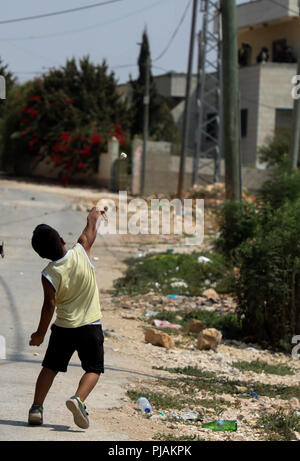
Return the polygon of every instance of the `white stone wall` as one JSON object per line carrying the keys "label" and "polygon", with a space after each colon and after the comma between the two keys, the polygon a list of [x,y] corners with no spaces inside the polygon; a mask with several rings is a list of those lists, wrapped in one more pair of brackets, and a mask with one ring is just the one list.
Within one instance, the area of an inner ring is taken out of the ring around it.
{"label": "white stone wall", "polygon": [[290,17],[297,16],[296,12],[299,12],[298,0],[276,0],[276,3],[280,3],[282,6],[276,4],[269,0],[259,0],[255,1],[252,1],[238,6],[237,10],[238,22],[238,27],[243,28],[273,21],[279,20],[286,17]]}
{"label": "white stone wall", "polygon": [[[258,148],[266,142],[267,138],[273,136],[275,131],[276,109],[293,109],[294,102],[291,95],[292,88],[293,86],[291,82],[292,78],[297,72],[297,64],[284,64],[268,63],[260,66],[260,86],[258,112],[258,118],[257,122],[258,126],[257,143]],[[257,166],[260,166],[258,159],[257,160]]]}
{"label": "white stone wall", "polygon": [[240,139],[242,165],[255,166],[256,162],[256,157],[258,133],[258,109],[260,78],[260,66],[251,66],[251,67],[240,68],[239,75],[240,105],[240,110],[247,109],[248,111],[247,136]]}

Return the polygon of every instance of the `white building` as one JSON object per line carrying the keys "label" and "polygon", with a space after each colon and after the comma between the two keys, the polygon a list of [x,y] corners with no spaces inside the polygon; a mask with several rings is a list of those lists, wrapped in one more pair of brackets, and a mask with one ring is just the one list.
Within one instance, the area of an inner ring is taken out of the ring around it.
{"label": "white building", "polygon": [[[300,15],[299,0],[255,0],[237,6],[238,27],[239,67],[239,80],[241,123],[241,156],[243,165],[261,168],[258,151],[268,138],[273,136],[277,129],[291,125],[292,117],[292,111],[294,102],[291,95],[292,89],[292,78],[297,72],[297,57],[300,52]],[[159,93],[172,101],[172,113],[177,124],[181,129],[183,116],[186,80],[185,73],[170,72],[163,75],[155,76],[154,79]],[[191,89],[190,129],[188,147],[192,151],[195,141],[196,119],[195,91],[198,79],[193,75]],[[130,91],[127,83],[119,86],[120,91],[130,99]],[[247,52],[242,55],[242,49]]]}
{"label": "white building", "polygon": [[[257,0],[238,6],[238,44],[240,49],[247,43],[249,52],[247,62],[241,63],[240,68],[240,107],[242,111],[242,126],[241,149],[243,164],[261,166],[257,154],[258,149],[266,142],[267,138],[273,136],[277,129],[291,125],[292,117],[292,111],[294,102],[291,95],[292,87],[292,78],[297,72],[297,66],[295,62],[300,51],[300,31],[299,0]],[[258,62],[262,47],[268,56],[267,62]]]}

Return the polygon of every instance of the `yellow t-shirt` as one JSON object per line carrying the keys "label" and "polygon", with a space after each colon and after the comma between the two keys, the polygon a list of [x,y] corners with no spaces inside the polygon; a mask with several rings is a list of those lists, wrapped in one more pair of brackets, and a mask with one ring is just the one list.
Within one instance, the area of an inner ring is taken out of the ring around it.
{"label": "yellow t-shirt", "polygon": [[81,244],[77,243],[74,247],[67,252],[64,257],[56,261],[50,262],[42,272],[42,274],[53,286],[55,290],[56,310],[56,316],[55,325],[67,328],[75,328],[92,323],[102,318],[99,299],[99,294],[94,271],[94,267],[91,263],[89,258]]}

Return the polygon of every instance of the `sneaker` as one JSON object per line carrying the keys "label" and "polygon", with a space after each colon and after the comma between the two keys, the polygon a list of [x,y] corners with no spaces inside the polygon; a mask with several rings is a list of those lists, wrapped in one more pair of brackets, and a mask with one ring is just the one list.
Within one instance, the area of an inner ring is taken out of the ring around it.
{"label": "sneaker", "polygon": [[74,419],[75,424],[79,427],[85,429],[89,428],[89,422],[88,415],[85,404],[81,401],[79,397],[75,396],[72,397],[66,401],[66,405],[68,409],[72,412]]}
{"label": "sneaker", "polygon": [[31,425],[42,425],[43,423],[43,407],[39,405],[32,405],[32,406],[29,411],[28,420],[28,424]]}

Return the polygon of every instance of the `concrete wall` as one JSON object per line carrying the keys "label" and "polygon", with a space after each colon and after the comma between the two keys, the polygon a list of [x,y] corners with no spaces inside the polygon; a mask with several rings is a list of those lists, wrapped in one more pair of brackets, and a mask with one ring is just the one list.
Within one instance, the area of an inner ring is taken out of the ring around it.
{"label": "concrete wall", "polygon": [[[177,192],[178,178],[178,174],[180,163],[180,157],[171,155],[171,145],[168,143],[160,143],[150,142],[148,146],[146,158],[145,179],[144,193],[146,196],[154,194],[167,193],[173,194]],[[242,178],[243,186],[253,191],[259,189],[261,185],[270,175],[270,171],[247,167],[242,167]],[[214,160],[200,159],[199,166],[199,184],[205,185],[213,181]],[[187,156],[186,161],[184,184],[185,189],[191,188],[192,184],[193,158]],[[140,191],[136,184],[139,184],[140,171],[137,167],[133,172],[131,180],[135,187],[130,188],[133,195],[139,195]],[[135,163],[135,152],[140,157],[142,140],[135,140],[133,144],[133,163]],[[221,180],[224,182],[225,170],[224,160],[221,163]],[[140,159],[136,162],[141,166]]]}
{"label": "concrete wall", "polygon": [[240,140],[242,164],[246,166],[255,166],[256,162],[257,143],[258,133],[258,114],[259,108],[258,104],[259,98],[260,72],[260,65],[240,69],[239,74],[240,102],[240,109],[247,109],[248,111],[247,136]]}
{"label": "concrete wall", "polygon": [[252,1],[238,6],[237,10],[238,20],[238,27],[242,29],[250,26],[254,26],[259,24],[279,21],[283,18],[293,17],[299,15],[299,7],[298,0],[276,0],[276,4],[270,0],[258,0],[256,1]]}
{"label": "concrete wall", "polygon": [[[297,64],[285,64],[267,63],[260,66],[260,87],[257,124],[258,128],[257,139],[257,144],[258,148],[266,142],[267,138],[274,135],[276,120],[276,109],[278,108],[293,109],[294,102],[291,95],[292,87],[291,79],[297,72]],[[257,166],[259,166],[259,162],[257,159]]]}
{"label": "concrete wall", "polygon": [[[186,90],[186,74],[184,73],[169,72],[169,73],[161,75],[155,76],[154,80],[156,88],[159,94],[167,98],[185,98]],[[191,81],[191,91],[193,92],[196,87],[197,83],[197,76],[193,74]]]}

